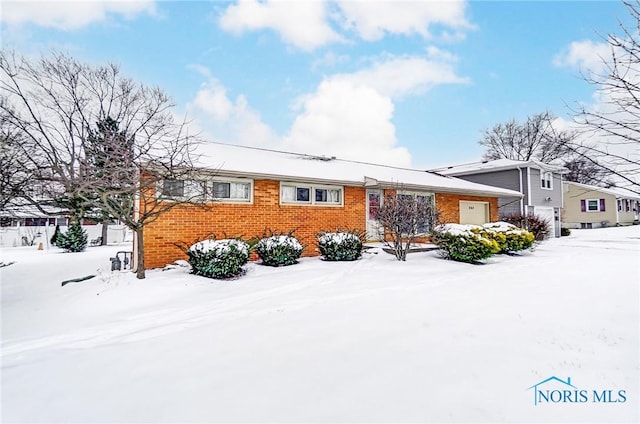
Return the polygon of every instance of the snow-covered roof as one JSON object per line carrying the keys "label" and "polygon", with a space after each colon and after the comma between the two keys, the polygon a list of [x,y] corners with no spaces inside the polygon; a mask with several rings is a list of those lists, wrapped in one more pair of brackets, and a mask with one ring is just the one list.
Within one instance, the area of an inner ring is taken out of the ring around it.
{"label": "snow-covered roof", "polygon": [[5,206],[5,208],[0,212],[0,216],[11,218],[46,218],[60,216],[66,216],[68,213],[63,209],[43,204],[39,205],[46,213],[39,209],[34,205],[25,203],[13,202]]}
{"label": "snow-covered roof", "polygon": [[498,159],[496,160],[476,162],[432,169],[431,171],[446,175],[458,176],[463,175],[482,173],[504,170],[530,167],[561,173],[565,172],[566,168],[557,165],[547,164],[534,160],[522,161],[507,159]]}
{"label": "snow-covered roof", "polygon": [[211,170],[219,175],[264,178],[357,186],[394,188],[399,186],[408,190],[419,190],[501,197],[523,197],[520,192],[469,182],[458,178],[440,175],[434,172],[340,159],[333,157],[324,157],[250,147],[211,142],[201,143],[196,152],[199,156],[195,163],[198,167]]}
{"label": "snow-covered roof", "polygon": [[564,181],[563,183],[572,185],[588,190],[600,192],[615,196],[617,198],[623,198],[627,199],[640,200],[640,195],[627,189],[618,187],[607,188],[568,181]]}

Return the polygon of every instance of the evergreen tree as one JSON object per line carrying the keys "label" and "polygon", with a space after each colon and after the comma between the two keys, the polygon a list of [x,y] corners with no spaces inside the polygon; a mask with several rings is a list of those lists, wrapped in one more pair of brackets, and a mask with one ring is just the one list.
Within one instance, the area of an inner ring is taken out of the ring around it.
{"label": "evergreen tree", "polygon": [[82,229],[82,228],[78,220],[74,220],[69,227],[68,231],[59,235],[56,241],[56,245],[68,252],[80,252],[86,249],[88,238],[86,231]]}

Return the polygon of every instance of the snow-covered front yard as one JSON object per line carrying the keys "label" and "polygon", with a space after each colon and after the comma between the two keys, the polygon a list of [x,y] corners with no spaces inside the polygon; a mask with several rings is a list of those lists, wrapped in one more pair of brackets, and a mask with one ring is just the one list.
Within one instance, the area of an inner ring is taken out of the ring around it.
{"label": "snow-covered front yard", "polygon": [[[216,281],[190,275],[186,268],[150,271],[146,280],[136,280],[131,273],[109,273],[109,257],[124,246],[90,247],[86,252],[73,254],[24,248],[3,249],[0,261],[16,263],[0,269],[2,334],[2,422],[431,422],[639,422],[639,372],[640,226],[632,227],[574,231],[571,236],[547,241],[521,256],[495,256],[484,266],[445,261],[434,252],[410,254],[407,263],[396,262],[392,256],[376,250],[354,263],[329,263],[310,257],[291,267],[271,268],[250,263],[246,276],[232,281]],[[96,273],[95,279],[61,286],[61,281]],[[538,388],[552,394],[548,401],[536,396]],[[558,378],[535,388],[528,388],[551,377]]]}

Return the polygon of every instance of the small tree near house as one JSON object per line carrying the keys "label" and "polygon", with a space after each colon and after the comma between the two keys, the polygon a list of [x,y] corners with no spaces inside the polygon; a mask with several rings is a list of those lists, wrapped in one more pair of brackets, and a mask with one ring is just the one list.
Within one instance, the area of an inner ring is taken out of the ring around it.
{"label": "small tree near house", "polygon": [[406,261],[406,257],[413,241],[420,235],[430,232],[437,224],[439,215],[430,197],[401,194],[393,196],[389,196],[379,210],[377,218],[380,225],[384,228],[385,242],[391,248],[397,260],[402,261]]}

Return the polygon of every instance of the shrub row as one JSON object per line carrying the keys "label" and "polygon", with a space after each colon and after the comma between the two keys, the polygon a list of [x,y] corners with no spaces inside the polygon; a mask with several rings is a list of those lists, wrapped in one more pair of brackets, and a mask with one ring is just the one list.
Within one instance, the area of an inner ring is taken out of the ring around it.
{"label": "shrub row", "polygon": [[472,263],[477,263],[498,253],[511,253],[531,248],[535,240],[534,234],[505,222],[497,222],[483,225],[484,226],[455,224],[444,224],[437,227],[433,230],[431,237],[432,242],[438,246],[445,258],[457,261]]}
{"label": "shrub row", "polygon": [[[190,246],[186,251],[194,274],[210,278],[223,279],[237,277],[244,272],[242,266],[248,262],[251,249],[254,250],[265,266],[285,266],[295,264],[303,252],[304,247],[292,232],[285,234],[274,234],[270,232],[252,241],[252,249],[248,243],[238,239],[224,239],[218,240],[214,238],[200,241]],[[331,232],[323,231],[317,235],[317,241],[320,252],[324,260],[331,261],[352,261],[361,257],[363,248],[363,234],[354,230]]]}

